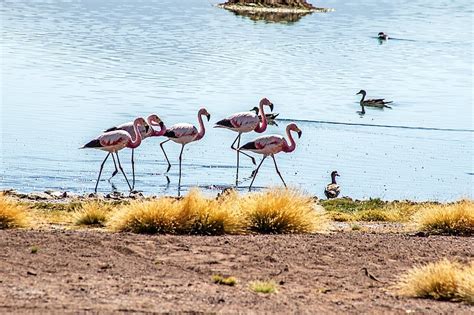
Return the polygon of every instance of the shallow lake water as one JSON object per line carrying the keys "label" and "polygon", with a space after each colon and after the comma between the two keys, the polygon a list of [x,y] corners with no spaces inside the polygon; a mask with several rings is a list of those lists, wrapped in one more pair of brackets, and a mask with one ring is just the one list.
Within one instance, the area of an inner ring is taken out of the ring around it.
{"label": "shallow lake water", "polygon": [[[251,109],[263,97],[269,97],[281,118],[278,127],[270,126],[266,133],[282,133],[289,122],[296,122],[304,132],[294,153],[277,155],[280,169],[288,184],[321,197],[332,170],[339,170],[342,195],[357,198],[379,197],[384,199],[451,200],[473,196],[473,65],[472,2],[467,0],[452,1],[317,1],[318,6],[334,8],[334,12],[308,15],[293,23],[256,22],[212,6],[217,1],[195,0],[13,1],[1,0],[1,73],[0,188],[15,188],[22,191],[57,189],[83,193],[92,191],[104,152],[77,149],[108,127],[153,113],[158,114],[168,126],[178,122],[195,123],[198,107],[205,106],[212,115],[204,140],[186,146],[183,165],[183,189],[198,186],[212,192],[233,184],[235,173],[235,155],[230,146],[236,134],[231,131],[211,128],[216,121],[232,113]],[[170,185],[163,174],[167,167],[158,143],[164,138],[146,139],[136,151],[137,189],[149,194],[175,194],[177,189],[179,144],[167,143],[166,147],[173,166],[169,174]],[[392,109],[367,109],[366,115],[358,116],[359,97],[354,94],[365,88],[369,97],[393,99]],[[282,185],[269,159],[262,168],[255,182],[257,188]],[[242,186],[248,186],[253,167],[248,159],[242,158]],[[130,177],[130,150],[122,150],[121,160]],[[396,39],[381,43],[374,37],[382,30]],[[127,191],[124,179],[118,175],[112,181],[120,191]],[[112,186],[105,180],[99,186],[100,192],[109,192]],[[105,179],[114,170],[111,162],[104,171]],[[243,135],[243,143],[255,138],[257,133]]]}

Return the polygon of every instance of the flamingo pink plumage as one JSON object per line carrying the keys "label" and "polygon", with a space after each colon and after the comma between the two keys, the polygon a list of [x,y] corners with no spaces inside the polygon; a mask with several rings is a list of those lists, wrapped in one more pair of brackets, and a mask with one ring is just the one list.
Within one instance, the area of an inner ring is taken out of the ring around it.
{"label": "flamingo pink plumage", "polygon": [[[149,137],[155,137],[162,136],[166,132],[166,128],[164,124],[156,114],[152,114],[147,117],[147,121],[148,125],[146,124],[143,126],[139,125],[139,129],[142,140],[143,140]],[[134,121],[126,123],[105,130],[105,132],[120,130],[126,131],[130,134],[132,138],[135,138],[136,136],[134,128]],[[132,149],[131,161],[132,167],[132,177],[133,175],[132,184],[132,191],[135,186],[135,171],[134,152],[134,148],[128,147]],[[115,176],[118,170],[115,170],[111,178]],[[161,130],[156,130],[152,127],[156,127],[159,126]]]}
{"label": "flamingo pink plumage", "polygon": [[166,129],[164,136],[168,137],[168,139],[159,144],[163,152],[168,163],[167,173],[171,169],[171,164],[163,147],[163,144],[171,140],[174,142],[182,145],[181,151],[179,157],[179,175],[178,192],[178,196],[180,196],[181,180],[181,167],[183,150],[185,145],[192,142],[197,141],[203,138],[205,134],[205,129],[202,117],[204,114],[209,122],[210,118],[210,115],[205,108],[201,108],[198,112],[199,132],[196,127],[191,124],[185,123],[179,123],[172,126]]}
{"label": "flamingo pink plumage", "polygon": [[260,137],[242,146],[237,150],[244,150],[251,151],[255,153],[262,154],[263,158],[257,168],[254,172],[252,181],[249,187],[249,191],[250,191],[259,169],[266,157],[271,156],[274,162],[276,171],[283,183],[286,188],[286,183],[281,175],[276,162],[274,155],[280,152],[284,152],[288,153],[294,151],[296,147],[296,144],[290,132],[293,131],[297,132],[300,139],[302,131],[298,128],[296,124],[292,123],[286,127],[286,133],[290,142],[289,146],[288,143],[284,137],[279,135],[269,135]]}
{"label": "flamingo pink plumage", "polygon": [[92,148],[107,151],[108,153],[101,165],[94,192],[97,192],[98,183],[99,183],[104,164],[111,154],[113,159],[116,171],[117,171],[117,166],[115,162],[114,153],[116,154],[119,167],[126,180],[131,192],[132,188],[124,172],[119,159],[118,152],[119,151],[126,147],[134,149],[140,145],[142,138],[138,128],[147,124],[144,119],[140,117],[135,119],[133,124],[135,137],[133,139],[129,132],[122,130],[116,130],[105,132],[96,138],[84,145],[81,149],[86,148]]}
{"label": "flamingo pink plumage", "polygon": [[[266,130],[267,126],[267,119],[264,110],[263,106],[269,106],[273,112],[273,105],[267,98],[263,98],[259,104],[259,114],[254,113],[250,111],[248,112],[242,112],[236,113],[228,117],[221,120],[216,123],[215,128],[223,128],[238,132],[238,135],[232,144],[230,149],[236,150],[237,154],[236,186],[238,185],[239,165],[239,154],[241,153],[251,158],[254,165],[256,164],[255,159],[251,156],[245,153],[238,150],[242,133],[247,133],[253,131],[258,133],[262,133]],[[234,147],[234,145],[237,141],[237,148]]]}

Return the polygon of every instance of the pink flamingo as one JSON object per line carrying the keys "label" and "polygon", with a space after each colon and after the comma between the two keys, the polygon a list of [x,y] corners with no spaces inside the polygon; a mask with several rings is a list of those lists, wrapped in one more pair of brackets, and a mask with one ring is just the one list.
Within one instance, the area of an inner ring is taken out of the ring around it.
{"label": "pink flamingo", "polygon": [[210,118],[210,115],[205,108],[201,108],[198,112],[198,119],[200,130],[198,131],[196,127],[190,124],[186,123],[179,123],[167,128],[165,134],[163,135],[169,138],[159,144],[163,152],[168,163],[167,173],[171,169],[171,164],[163,147],[163,144],[171,140],[172,141],[181,144],[182,146],[179,157],[179,175],[178,192],[178,196],[180,196],[181,181],[182,157],[184,146],[189,143],[202,139],[205,134],[205,129],[202,118],[204,114],[209,122]]}
{"label": "pink flamingo", "polygon": [[[215,128],[223,128],[238,132],[238,134],[231,146],[231,149],[236,150],[237,154],[236,186],[238,185],[239,165],[239,152],[251,158],[253,164],[256,165],[255,160],[252,156],[238,150],[242,133],[254,131],[258,133],[262,133],[266,130],[267,126],[267,118],[265,114],[263,106],[265,105],[270,107],[271,111],[273,111],[273,105],[267,98],[263,98],[259,103],[258,114],[256,114],[250,111],[248,112],[242,112],[236,113],[228,117],[221,120],[216,123]],[[234,147],[234,145],[237,141],[237,148]]]}
{"label": "pink flamingo", "polygon": [[290,146],[287,142],[283,136],[278,135],[274,135],[262,136],[242,146],[237,150],[245,150],[264,155],[260,163],[257,168],[254,172],[252,181],[249,187],[249,191],[250,191],[259,169],[266,157],[271,156],[274,162],[276,171],[281,179],[286,188],[286,183],[281,175],[276,162],[274,155],[282,151],[288,153],[294,151],[296,147],[296,144],[290,132],[290,131],[294,131],[298,133],[298,138],[302,137],[301,136],[302,132],[293,122],[286,127],[286,133],[290,141]]}
{"label": "pink flamingo", "polygon": [[99,183],[104,164],[111,154],[114,162],[115,172],[117,172],[117,167],[113,153],[116,154],[119,167],[126,180],[131,192],[132,188],[124,172],[119,159],[118,152],[119,151],[126,147],[134,149],[140,145],[142,139],[139,130],[139,126],[145,126],[146,124],[145,120],[141,117],[134,120],[133,127],[135,136],[132,140],[132,136],[127,132],[123,130],[117,130],[106,132],[84,145],[81,149],[86,148],[92,148],[107,151],[108,153],[101,165],[94,192],[97,192],[98,183]]}
{"label": "pink flamingo", "polygon": [[[164,124],[161,120],[156,114],[152,114],[147,117],[147,124],[143,126],[140,125],[139,129],[142,140],[143,140],[149,137],[155,137],[162,136],[166,132],[166,128]],[[132,138],[135,138],[134,122],[128,122],[105,130],[105,132],[120,130],[126,131],[130,134]],[[126,146],[132,149],[131,161],[132,167],[132,174],[133,178],[132,183],[132,191],[135,186],[135,176],[134,147]],[[161,130],[156,130],[152,127],[156,127],[159,126]],[[117,170],[115,170],[111,178],[117,174]]]}

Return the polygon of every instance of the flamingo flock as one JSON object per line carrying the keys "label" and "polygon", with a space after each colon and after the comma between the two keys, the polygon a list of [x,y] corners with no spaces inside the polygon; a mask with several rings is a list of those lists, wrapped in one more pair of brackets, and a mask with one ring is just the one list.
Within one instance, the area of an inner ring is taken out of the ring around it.
{"label": "flamingo flock", "polygon": [[[115,168],[109,182],[120,170],[124,177],[131,192],[135,190],[135,172],[134,151],[145,138],[166,136],[167,140],[161,142],[160,146],[168,165],[165,175],[172,167],[163,145],[170,141],[181,145],[179,160],[178,196],[180,196],[181,186],[183,152],[185,145],[202,139],[206,132],[203,116],[209,121],[211,116],[206,108],[200,108],[197,114],[198,127],[188,123],[178,123],[167,128],[162,120],[155,114],[149,115],[146,120],[140,116],[132,122],[125,123],[105,130],[102,134],[85,144],[81,149],[97,149],[108,152],[100,167],[99,173],[94,190],[96,194],[105,163],[111,154]],[[280,135],[267,135],[261,136],[252,141],[240,146],[242,134],[251,132],[264,133],[268,125],[268,117],[277,117],[265,114],[265,105],[273,112],[274,104],[266,98],[262,98],[259,103],[258,111],[241,112],[233,114],[216,122],[214,128],[222,128],[237,132],[237,136],[231,145],[231,149],[237,153],[235,186],[239,186],[239,160],[240,154],[247,156],[256,165],[255,159],[249,152],[263,155],[262,160],[252,174],[252,180],[249,187],[250,191],[260,168],[266,158],[272,156],[277,173],[286,188],[286,184],[278,168],[275,155],[281,152],[290,153],[296,149],[296,143],[291,132],[296,132],[300,138],[302,133],[295,123],[290,123],[286,128],[287,139]],[[130,183],[121,165],[118,152],[127,147],[132,150],[131,160],[132,168],[132,186]]]}

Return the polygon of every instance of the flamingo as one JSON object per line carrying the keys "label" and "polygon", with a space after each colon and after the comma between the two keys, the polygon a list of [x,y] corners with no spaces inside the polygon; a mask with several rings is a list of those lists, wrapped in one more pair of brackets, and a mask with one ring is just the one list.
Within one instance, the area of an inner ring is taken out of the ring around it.
{"label": "flamingo", "polygon": [[198,112],[198,118],[199,126],[200,130],[198,131],[196,127],[190,124],[186,123],[179,123],[167,128],[163,135],[169,139],[160,143],[160,146],[168,163],[167,173],[171,169],[171,164],[164,149],[163,144],[171,140],[176,143],[181,144],[182,146],[179,157],[179,175],[178,192],[178,196],[180,196],[181,181],[182,159],[183,150],[185,145],[192,142],[197,141],[203,138],[205,134],[205,129],[202,118],[204,114],[209,122],[211,116],[205,108],[201,108]]}
{"label": "flamingo", "polygon": [[115,165],[115,172],[117,172],[117,167],[113,153],[115,153],[119,167],[126,180],[131,192],[132,188],[124,172],[119,159],[118,152],[119,151],[126,147],[134,149],[140,145],[142,139],[139,130],[139,126],[146,126],[146,121],[140,117],[135,119],[133,125],[135,137],[132,140],[132,136],[127,132],[123,130],[117,130],[105,132],[81,147],[81,149],[90,148],[98,149],[109,152],[108,153],[101,165],[97,181],[95,187],[95,193],[97,193],[97,188],[105,162],[111,154]]}
{"label": "flamingo", "polygon": [[[166,128],[164,124],[156,114],[152,114],[147,117],[147,124],[139,127],[140,134],[142,139],[143,140],[149,137],[156,137],[164,135]],[[130,134],[132,138],[135,138],[134,122],[128,122],[105,130],[105,132],[120,130],[126,131]],[[135,175],[134,148],[127,146],[132,149],[131,161],[132,167],[132,174],[133,178],[132,183],[132,191],[135,186]],[[156,130],[152,128],[157,126],[159,126],[161,130]],[[117,172],[117,170],[113,173],[111,178],[115,176]]]}
{"label": "flamingo", "polygon": [[[264,110],[263,106],[269,106],[272,112],[273,110],[273,105],[267,98],[263,98],[260,102],[257,114],[250,111],[246,112],[242,112],[236,113],[228,117],[221,120],[216,123],[215,128],[223,128],[238,132],[238,134],[231,146],[231,150],[236,150],[237,154],[236,186],[238,185],[239,167],[239,154],[241,153],[252,159],[252,164],[256,165],[254,157],[247,154],[238,150],[242,133],[254,131],[258,133],[262,133],[266,130],[268,121],[266,116]],[[237,148],[233,147],[237,141]]]}
{"label": "flamingo", "polygon": [[238,149],[239,151],[244,150],[251,151],[255,153],[262,154],[263,157],[260,163],[254,172],[252,181],[249,187],[250,192],[254,181],[261,166],[266,157],[271,156],[274,162],[275,168],[277,173],[281,179],[285,187],[287,186],[278,168],[274,155],[280,152],[290,153],[295,150],[296,144],[290,132],[292,131],[297,132],[299,138],[301,137],[302,131],[298,128],[296,124],[292,123],[286,126],[286,133],[290,142],[290,146],[284,137],[279,135],[271,135],[263,136],[259,137],[253,141],[249,142]]}

